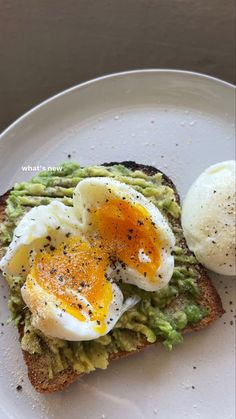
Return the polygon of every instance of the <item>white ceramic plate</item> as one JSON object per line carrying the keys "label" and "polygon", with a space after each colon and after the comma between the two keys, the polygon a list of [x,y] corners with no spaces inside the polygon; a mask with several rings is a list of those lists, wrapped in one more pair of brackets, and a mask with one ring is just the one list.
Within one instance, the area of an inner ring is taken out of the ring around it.
{"label": "white ceramic plate", "polygon": [[[182,197],[198,174],[206,167],[216,162],[234,158],[235,90],[233,86],[209,77],[187,72],[150,70],[123,73],[101,78],[75,87],[43,103],[22,117],[3,133],[0,142],[0,193],[4,192],[15,182],[30,178],[36,172],[22,171],[22,166],[54,166],[67,159],[67,155],[71,154],[73,160],[83,165],[114,161],[131,160],[156,166],[168,174],[176,184]],[[141,353],[113,364],[105,371],[98,371],[85,377],[62,393],[46,396],[38,395],[29,383],[18,342],[17,332],[13,327],[1,326],[0,376],[1,389],[0,394],[1,418],[36,419],[67,418],[92,419],[118,419],[123,415],[128,419],[177,419],[181,418],[226,419],[234,418],[234,327],[229,323],[234,320],[233,305],[234,279],[217,277],[213,280],[223,300],[226,314],[212,326],[198,333],[186,336],[184,344],[177,346],[170,354],[159,345],[155,345]],[[2,284],[0,304],[1,322],[5,323],[8,315],[5,296],[7,292]],[[15,390],[19,383],[23,387],[21,393]]]}

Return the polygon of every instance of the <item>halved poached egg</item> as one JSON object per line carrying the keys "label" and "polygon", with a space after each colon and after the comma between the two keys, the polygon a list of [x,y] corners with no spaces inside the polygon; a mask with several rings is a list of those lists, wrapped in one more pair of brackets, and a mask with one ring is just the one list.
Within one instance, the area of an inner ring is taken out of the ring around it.
{"label": "halved poached egg", "polygon": [[69,340],[90,340],[106,334],[112,329],[124,311],[137,303],[138,297],[133,297],[124,301],[123,295],[119,287],[119,282],[126,282],[148,291],[156,291],[168,283],[173,273],[174,263],[172,252],[175,241],[174,236],[167,222],[158,209],[142,195],[129,186],[109,178],[88,178],[81,181],[75,189],[72,209],[55,200],[47,206],[40,206],[32,209],[24,216],[15,230],[12,242],[0,263],[2,271],[11,275],[21,275],[26,279],[22,289],[22,297],[32,313],[32,324],[47,335]]}

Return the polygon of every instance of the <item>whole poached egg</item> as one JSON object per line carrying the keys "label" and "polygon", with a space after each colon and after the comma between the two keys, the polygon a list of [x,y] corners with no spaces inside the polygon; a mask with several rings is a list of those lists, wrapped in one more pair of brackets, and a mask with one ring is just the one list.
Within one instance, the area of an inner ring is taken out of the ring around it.
{"label": "whole poached egg", "polygon": [[207,168],[195,181],[189,190],[183,204],[182,213],[182,226],[189,247],[195,254],[197,258],[204,266],[213,271],[223,275],[236,276],[236,171],[235,161],[231,160],[218,163]]}
{"label": "whole poached egg", "polygon": [[75,189],[73,199],[73,207],[69,207],[56,200],[45,206],[41,205],[30,210],[21,220],[15,230],[12,241],[5,255],[0,262],[0,268],[5,274],[22,276],[26,279],[21,290],[23,299],[32,314],[32,324],[46,335],[72,341],[91,340],[107,334],[125,311],[135,305],[140,299],[135,295],[125,300],[118,282],[129,283],[147,291],[156,291],[168,283],[173,273],[174,259],[172,252],[175,242],[174,236],[167,222],[158,209],[141,194],[129,186],[113,179],[96,177],[82,180]]}

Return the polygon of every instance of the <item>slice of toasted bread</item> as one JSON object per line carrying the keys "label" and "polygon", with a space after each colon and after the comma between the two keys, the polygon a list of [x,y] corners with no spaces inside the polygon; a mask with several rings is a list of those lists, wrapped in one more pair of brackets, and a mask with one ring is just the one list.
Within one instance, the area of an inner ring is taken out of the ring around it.
{"label": "slice of toasted bread", "polygon": [[[32,355],[25,351],[23,351],[24,359],[27,365],[29,378],[32,384],[38,392],[44,393],[48,393],[62,390],[82,375],[77,373],[71,368],[67,368],[54,376],[53,379],[49,379],[48,374],[48,367],[50,364],[50,359],[45,354],[41,355]],[[199,264],[195,264],[200,274],[200,277],[198,281],[198,285],[201,290],[201,305],[202,305],[209,309],[209,314],[194,326],[189,326],[184,329],[182,333],[187,333],[192,331],[196,331],[209,325],[222,315],[224,312],[220,298],[210,280],[205,269]],[[132,170],[139,170],[148,175],[153,175],[159,172],[156,168],[131,162],[123,162],[121,163],[107,163],[103,166],[111,166],[117,164],[121,164]],[[145,341],[135,351],[129,352],[119,352],[111,355],[109,361],[121,358],[143,349],[151,344]],[[5,217],[5,209],[8,193],[0,197],[0,221],[3,222]],[[179,196],[175,187],[171,180],[167,176],[163,174],[163,183],[174,190],[177,201],[180,201]],[[188,250],[188,253],[191,254],[187,247],[186,241],[183,239],[181,243],[182,247]],[[178,226],[181,226],[180,219],[171,220]],[[23,327],[22,324],[19,328],[20,336],[22,333]],[[0,250],[0,258],[1,256],[1,249]]]}

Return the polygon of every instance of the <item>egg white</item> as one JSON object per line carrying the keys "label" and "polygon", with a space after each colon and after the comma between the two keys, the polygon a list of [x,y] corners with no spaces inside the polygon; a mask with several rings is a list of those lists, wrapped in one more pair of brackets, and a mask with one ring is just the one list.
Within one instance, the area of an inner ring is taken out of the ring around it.
{"label": "egg white", "polygon": [[[65,239],[66,235],[75,236],[80,235],[80,224],[76,216],[75,216],[73,208],[66,206],[62,203],[56,200],[47,205],[42,205],[33,208],[27,213],[24,216],[19,223],[14,232],[13,238],[4,257],[0,260],[0,268],[4,273],[15,276],[20,275],[24,277],[27,275],[33,263],[35,254],[39,253],[40,249],[44,249],[44,245],[50,247],[50,245],[56,247]],[[46,240],[49,236],[51,240]]]}
{"label": "egg white", "polygon": [[226,161],[210,166],[198,177],[189,190],[183,204],[182,213],[182,227],[189,247],[195,254],[198,260],[206,267],[211,270],[220,274],[234,276],[236,275],[236,236],[235,187],[236,183],[235,172],[235,161]]}

